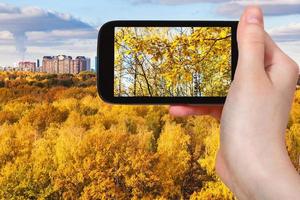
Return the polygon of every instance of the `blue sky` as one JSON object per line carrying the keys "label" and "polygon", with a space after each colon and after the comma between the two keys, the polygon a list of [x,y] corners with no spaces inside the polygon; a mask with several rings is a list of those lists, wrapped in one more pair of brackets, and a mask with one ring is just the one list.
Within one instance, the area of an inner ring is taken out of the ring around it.
{"label": "blue sky", "polygon": [[[46,9],[50,9],[58,12],[70,14],[82,20],[95,26],[99,26],[105,22],[116,19],[165,19],[176,20],[185,19],[202,20],[206,19],[211,20],[216,20],[218,19],[223,20],[238,19],[238,16],[229,16],[219,15],[213,11],[218,7],[220,3],[194,3],[180,4],[178,5],[142,3],[139,4],[129,0],[73,0],[63,0],[65,1],[57,0],[11,0],[7,1],[1,1],[6,3],[18,6],[35,6]],[[266,17],[267,25],[269,27],[276,25],[285,23],[294,20],[297,15],[277,16]]]}
{"label": "blue sky", "polygon": [[[88,0],[10,0],[8,1],[1,1],[0,6],[0,65],[11,65],[21,60],[34,60],[45,55],[68,54],[74,56],[79,54],[88,56],[93,58],[96,53],[96,42],[97,30],[104,22],[117,19],[153,19],[176,20],[225,20],[238,19],[239,15],[242,11],[244,6],[253,1],[223,0],[215,0],[211,1],[205,0]],[[276,0],[264,0],[262,1],[254,1],[261,4],[266,14],[266,27],[273,37],[283,49],[300,64],[300,0],[288,0],[284,1]],[[44,26],[46,21],[51,21],[47,27]]]}

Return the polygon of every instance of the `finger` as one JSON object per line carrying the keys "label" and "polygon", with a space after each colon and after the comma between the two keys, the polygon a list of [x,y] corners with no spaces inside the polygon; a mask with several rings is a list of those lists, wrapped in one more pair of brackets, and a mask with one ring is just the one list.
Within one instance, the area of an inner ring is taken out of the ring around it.
{"label": "finger", "polygon": [[169,110],[171,115],[177,116],[181,116],[198,115],[209,115],[217,119],[220,119],[223,108],[223,106],[222,105],[208,106],[196,106],[188,105],[182,106],[179,105],[175,106],[170,106],[170,108]]}
{"label": "finger", "polygon": [[273,83],[284,88],[289,85],[296,85],[296,83],[298,79],[299,69],[298,65],[281,50],[267,33],[265,33],[265,64],[267,68],[267,72],[269,75]]}
{"label": "finger", "polygon": [[266,31],[265,33],[265,66],[267,67],[271,66],[275,64],[277,60],[275,59],[279,56],[278,55],[283,54],[283,53],[280,49],[272,39]]}
{"label": "finger", "polygon": [[239,23],[238,30],[238,41],[239,55],[238,66],[236,72],[237,76],[256,78],[259,76],[263,75],[265,76],[264,62],[265,48],[265,35],[263,18],[263,14],[260,8],[255,6],[249,6],[244,12]]}

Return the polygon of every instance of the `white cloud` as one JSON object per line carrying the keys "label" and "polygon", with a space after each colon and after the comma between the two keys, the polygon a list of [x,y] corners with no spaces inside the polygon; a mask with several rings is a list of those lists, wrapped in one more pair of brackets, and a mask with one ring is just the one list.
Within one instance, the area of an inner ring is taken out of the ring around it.
{"label": "white cloud", "polygon": [[11,5],[0,3],[0,30],[8,30],[12,32],[45,31],[50,31],[56,29],[88,29],[92,28],[90,25],[84,22],[69,15],[64,14],[55,12],[54,11],[46,10],[36,7],[12,7]]}
{"label": "white cloud", "polygon": [[300,0],[244,0],[131,0],[129,1],[136,4],[140,4],[149,3],[155,4],[178,5],[182,4],[201,3],[221,3],[217,7],[216,13],[228,16],[239,16],[242,12],[245,6],[251,4],[257,4],[261,6],[264,11],[265,15],[281,15],[300,14]]}
{"label": "white cloud", "polygon": [[300,0],[287,0],[283,1],[279,0],[259,0],[261,1],[255,0],[232,0],[234,1],[229,1],[225,2],[219,6],[218,5],[217,12],[218,14],[230,16],[240,16],[245,6],[252,4],[256,4],[261,6],[263,10],[265,15],[271,16],[286,15],[296,14],[300,14]]}
{"label": "white cloud", "polygon": [[[97,44],[96,40],[90,39],[79,40],[77,39],[70,39],[63,42],[52,43],[52,45],[45,45],[36,43],[32,45],[29,46],[26,55],[25,59],[28,60],[34,61],[37,59],[42,59],[43,56],[47,55],[51,56],[64,54],[67,55],[74,57],[81,55],[91,58],[91,65],[94,66],[94,59],[96,55],[96,48]],[[1,56],[0,54],[0,58],[1,60]]]}
{"label": "white cloud", "polygon": [[0,31],[0,40],[13,40],[13,34],[12,36],[11,32],[7,31]]}
{"label": "white cloud", "polygon": [[281,42],[277,43],[280,48],[296,62],[300,67],[300,41],[294,41],[292,42]]}
{"label": "white cloud", "polygon": [[[26,56],[26,52],[27,48],[38,47],[45,47],[58,45],[61,47],[66,43],[67,43],[71,40],[93,40],[96,44],[97,31],[94,27],[68,14],[60,13],[31,6],[21,7],[13,6],[8,4],[0,3],[0,45],[8,45],[15,46],[16,51],[15,54],[15,61],[22,59]],[[1,63],[4,60],[10,59],[14,56],[11,55],[6,58],[5,54],[5,50],[0,49],[1,56]],[[51,52],[42,52],[46,55]],[[8,64],[7,60],[4,64]]]}
{"label": "white cloud", "polygon": [[48,32],[38,31],[29,32],[26,34],[29,43],[42,42],[44,42],[46,46],[46,44],[51,42],[52,41],[64,41],[76,38],[79,39],[83,40],[86,39],[96,39],[97,31],[96,29],[78,29],[76,30],[53,30]]}
{"label": "white cloud", "polygon": [[155,4],[160,4],[175,5],[182,4],[199,3],[215,3],[226,2],[226,0],[130,0],[131,3],[138,4],[150,3]]}
{"label": "white cloud", "polygon": [[290,23],[290,24],[283,26],[275,27],[268,30],[269,34],[271,34],[274,39],[280,42],[295,41],[300,41],[300,23]]}
{"label": "white cloud", "polygon": [[17,8],[16,10],[16,7],[11,5],[0,3],[0,12],[1,14],[8,13],[12,13],[16,12]]}

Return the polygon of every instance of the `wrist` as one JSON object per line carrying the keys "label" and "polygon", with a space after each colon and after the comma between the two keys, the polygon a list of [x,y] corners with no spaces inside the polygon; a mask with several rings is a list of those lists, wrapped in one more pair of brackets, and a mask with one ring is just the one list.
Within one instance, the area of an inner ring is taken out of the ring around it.
{"label": "wrist", "polygon": [[275,174],[269,176],[259,180],[257,182],[251,196],[255,199],[269,199],[267,200],[283,199],[287,200],[292,199],[290,200],[299,198],[300,194],[300,179],[299,175],[294,168],[290,168],[290,169],[285,168]]}
{"label": "wrist", "polygon": [[[226,157],[227,165],[232,177],[231,184],[231,188],[239,199],[295,199],[300,196],[300,177],[290,160],[284,145],[273,141],[273,144],[269,144],[266,146],[260,148],[256,147],[247,148],[248,145],[243,144],[243,150],[238,150],[236,149],[226,153],[222,147],[222,155]],[[294,198],[290,196],[294,194]],[[295,196],[296,193],[299,196]]]}
{"label": "wrist", "polygon": [[252,171],[252,177],[248,178],[249,182],[244,186],[250,190],[247,193],[249,198],[245,199],[266,199],[270,200],[277,199],[295,199],[299,198],[300,194],[300,177],[296,170],[293,166],[288,156],[286,158],[282,158],[280,163],[276,162],[271,163],[273,167],[266,165],[265,166],[261,165],[261,169],[257,168],[257,170],[261,170],[254,173]]}

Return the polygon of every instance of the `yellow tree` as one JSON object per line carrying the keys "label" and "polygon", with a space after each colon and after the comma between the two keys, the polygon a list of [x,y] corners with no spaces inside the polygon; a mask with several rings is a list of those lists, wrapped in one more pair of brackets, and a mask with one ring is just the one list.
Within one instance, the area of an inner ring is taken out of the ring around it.
{"label": "yellow tree", "polygon": [[229,200],[234,199],[233,195],[227,187],[222,183],[220,179],[215,173],[215,165],[216,157],[219,146],[219,127],[213,127],[211,131],[211,134],[207,136],[204,142],[205,147],[205,151],[204,153],[199,160],[200,165],[206,170],[207,174],[213,177],[213,179],[209,181],[206,182],[200,192],[195,192],[191,197],[191,199],[196,200],[201,199],[222,200],[224,199]]}
{"label": "yellow tree", "polygon": [[286,143],[290,158],[291,158],[292,162],[298,171],[300,172],[300,124],[296,123],[298,124],[294,124],[287,130],[286,139]]}
{"label": "yellow tree", "polygon": [[167,123],[164,128],[158,142],[157,152],[159,156],[159,162],[157,166],[158,173],[164,189],[162,193],[163,197],[174,199],[178,199],[182,197],[181,184],[179,184],[183,182],[185,173],[188,171],[189,165],[190,155],[188,151],[188,146],[190,142],[190,138],[185,132],[181,125],[177,125],[173,123]]}
{"label": "yellow tree", "polygon": [[115,43],[115,95],[118,96],[225,96],[231,81],[231,28],[209,27],[187,28],[189,27],[161,28],[150,27],[144,28],[127,28],[117,28]]}

